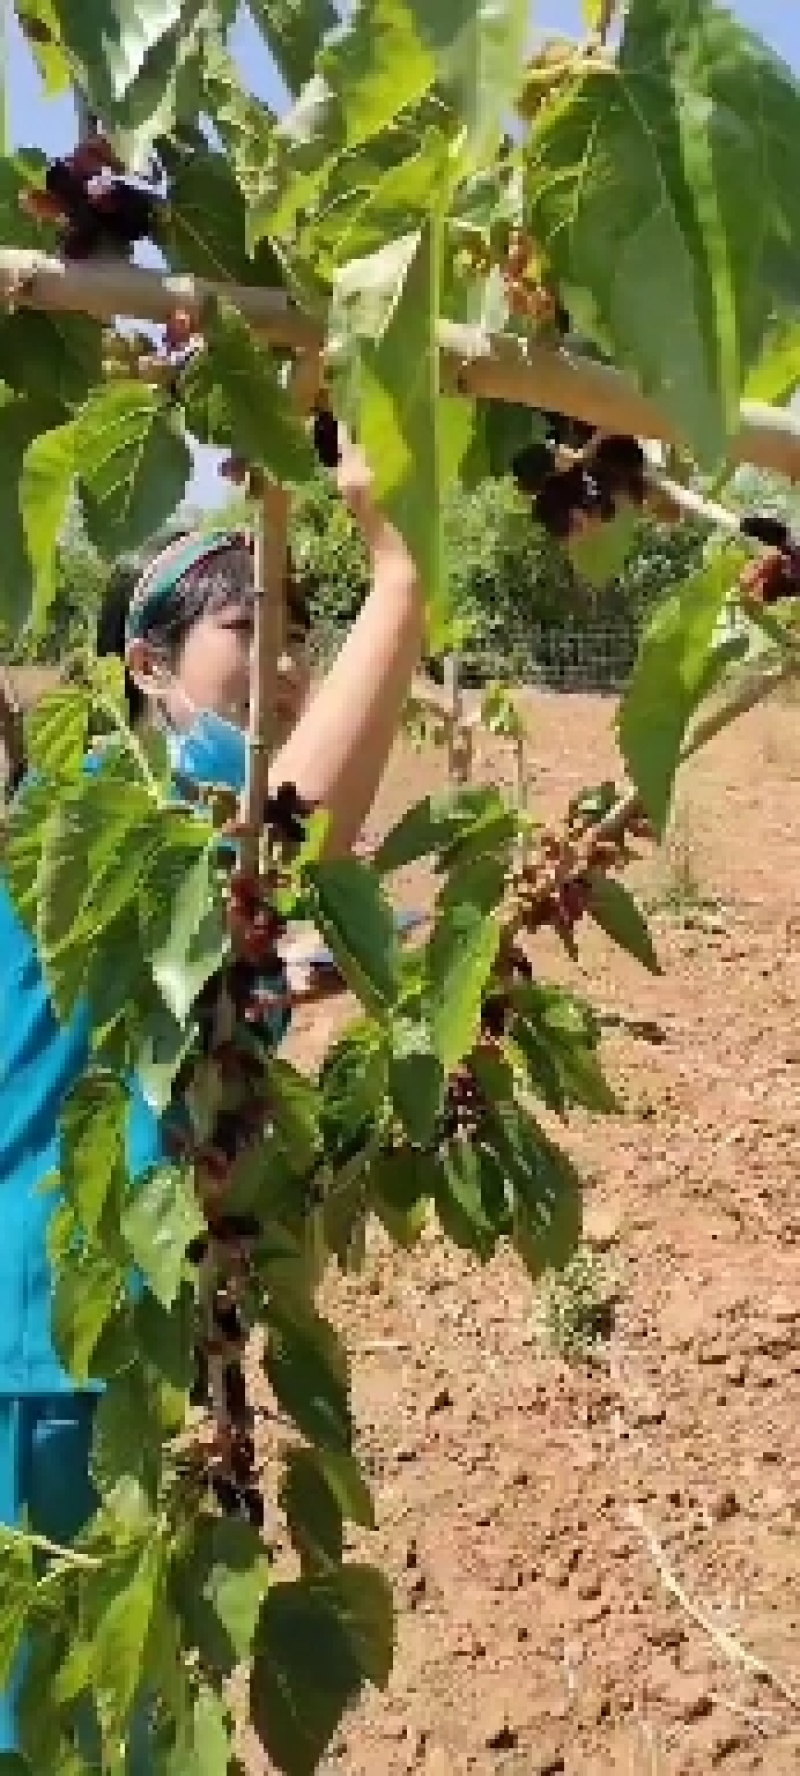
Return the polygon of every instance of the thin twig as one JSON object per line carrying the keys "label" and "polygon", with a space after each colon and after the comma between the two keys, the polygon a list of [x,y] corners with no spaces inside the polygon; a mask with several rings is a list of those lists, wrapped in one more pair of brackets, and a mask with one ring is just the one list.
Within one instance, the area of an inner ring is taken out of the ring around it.
{"label": "thin twig", "polygon": [[695,1624],[709,1637],[726,1659],[746,1669],[754,1676],[764,1679],[795,1709],[800,1711],[800,1692],[795,1691],[788,1682],[758,1655],[753,1653],[735,1636],[718,1625],[702,1606],[690,1597],[669,1563],[661,1541],[647,1523],[643,1512],[638,1505],[629,1505],[627,1511],[628,1520],[644,1539],[666,1590]]}
{"label": "thin twig", "polygon": [[28,1549],[48,1556],[70,1567],[87,1572],[101,1570],[103,1565],[101,1560],[73,1548],[62,1546],[43,1535],[21,1530],[7,1525],[2,1528],[1,1537],[7,1541],[10,1540]]}

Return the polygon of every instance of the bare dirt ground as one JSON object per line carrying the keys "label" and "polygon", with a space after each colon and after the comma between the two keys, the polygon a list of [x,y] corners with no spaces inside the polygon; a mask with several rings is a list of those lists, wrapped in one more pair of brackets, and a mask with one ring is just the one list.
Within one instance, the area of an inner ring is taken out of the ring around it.
{"label": "bare dirt ground", "polygon": [[[532,1288],[509,1256],[483,1269],[430,1234],[415,1254],[397,1253],[375,1239],[363,1276],[326,1283],[326,1305],[349,1339],[363,1454],[374,1482],[380,1528],[363,1550],[386,1565],[395,1586],[400,1628],[395,1669],[387,1696],[370,1695],[346,1722],[329,1764],[331,1776],[494,1776],[702,1776],[800,1772],[800,1026],[800,709],[777,705],[748,717],[684,775],[670,847],[639,865],[631,878],[650,904],[665,975],[655,981],[588,933],[577,972],[542,944],[542,972],[574,980],[602,1007],[660,1026],[659,1043],[611,1029],[604,1050],[625,1114],[600,1121],[575,1117],[565,1139],[585,1170],[587,1239],[617,1283],[613,1325],[590,1366],[565,1360],[541,1338]],[[615,771],[611,701],[530,694],[525,699],[533,758],[532,806],[558,814],[572,791]],[[443,776],[442,761],[398,748],[372,826],[378,832]],[[299,1020],[293,1052],[313,1065],[345,1004],[312,1032]],[[401,898],[417,905],[429,889],[422,875],[401,883]],[[481,775],[509,770],[500,744],[491,746]]]}

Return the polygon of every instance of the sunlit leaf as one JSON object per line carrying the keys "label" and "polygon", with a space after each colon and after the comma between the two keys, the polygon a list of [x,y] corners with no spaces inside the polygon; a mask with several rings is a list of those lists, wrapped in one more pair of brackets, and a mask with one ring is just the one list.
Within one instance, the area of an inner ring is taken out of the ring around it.
{"label": "sunlit leaf", "polygon": [[625,763],[659,834],[664,832],[683,741],[706,687],[708,663],[717,627],[735,573],[723,554],[685,582],[657,607],[644,633],[634,673],[618,711],[617,729]]}
{"label": "sunlit leaf", "polygon": [[54,430],[41,432],[27,447],[23,460],[19,483],[19,502],[30,564],[34,576],[32,617],[34,630],[43,632],[49,616],[56,590],[56,564],[58,543],[61,539],[73,492],[77,469],[75,428],[68,424]]}
{"label": "sunlit leaf", "polygon": [[339,15],[330,0],[251,0],[250,10],[289,89],[296,93],[313,73],[315,55],[324,37],[338,22]]}
{"label": "sunlit leaf", "polygon": [[481,857],[491,854],[503,856],[516,833],[516,819],[496,789],[471,788],[465,791],[447,792],[439,796],[428,796],[410,808],[384,838],[375,856],[375,867],[383,873],[391,873],[419,859],[441,852],[451,862],[474,849]]}
{"label": "sunlit leaf", "polygon": [[75,422],[75,447],[85,514],[91,539],[101,551],[111,554],[139,546],[171,518],[182,499],[191,473],[191,457],[176,417],[161,392],[143,383],[119,381],[97,389],[80,411]]}
{"label": "sunlit leaf", "polygon": [[787,171],[777,152],[779,135],[800,124],[798,89],[788,69],[709,0],[693,0],[677,9],[667,0],[633,0],[627,11],[621,46],[613,71],[598,61],[587,64],[573,92],[541,112],[530,146],[528,196],[530,224],[550,256],[577,324],[589,326],[621,365],[628,366],[702,459],[717,460],[737,422],[741,388],[761,339],[768,308],[759,276],[764,246],[771,229],[788,223]]}
{"label": "sunlit leaf", "polygon": [[0,1529],[0,1558],[2,1562],[2,1577],[0,1581],[0,1683],[7,1687],[13,1672],[29,1610],[33,1604],[36,1586],[36,1577],[31,1549],[20,1536],[12,1535],[8,1530]]}
{"label": "sunlit leaf", "polygon": [[59,1273],[54,1286],[52,1317],[54,1343],[63,1363],[75,1382],[86,1383],[91,1375],[92,1358],[103,1330],[113,1313],[122,1293],[124,1280],[120,1267],[95,1247],[73,1252],[68,1263]]}
{"label": "sunlit leaf", "polygon": [[118,1721],[125,1720],[141,1681],[148,1639],[159,1604],[159,1594],[164,1574],[164,1546],[159,1540],[150,1540],[126,1563],[127,1569],[112,1593],[94,1629],[92,1662],[98,1687],[112,1703]]}
{"label": "sunlit leaf", "polygon": [[199,1517],[175,1569],[173,1581],[175,1597],[188,1645],[197,1648],[206,1666],[226,1676],[249,1657],[262,1603],[269,1584],[269,1560],[256,1530],[242,1521]]}
{"label": "sunlit leaf", "polygon": [[498,919],[469,901],[455,901],[437,921],[426,952],[427,993],[435,1049],[446,1071],[450,1071],[472,1047],[479,1028],[482,997],[498,952],[501,930]]}
{"label": "sunlit leaf", "polygon": [[630,554],[641,526],[641,515],[635,506],[623,503],[611,520],[583,535],[579,533],[568,542],[568,554],[575,571],[593,588],[604,588],[620,575]]}
{"label": "sunlit leaf", "polygon": [[26,750],[29,767],[53,782],[61,778],[74,779],[82,772],[87,752],[91,703],[88,694],[80,688],[65,688],[48,692],[29,714],[26,724]]}
{"label": "sunlit leaf", "polygon": [[227,303],[209,300],[205,307],[203,322],[208,351],[187,378],[189,412],[200,391],[208,402],[215,387],[220,389],[220,412],[224,419],[224,434],[215,441],[235,443],[237,452],[252,464],[264,467],[276,480],[293,487],[311,479],[317,467],[312,447],[289,397],[279,382],[276,366],[268,351],[261,347],[240,314]]}
{"label": "sunlit leaf", "polygon": [[800,324],[794,320],[785,320],[771,332],[762,354],[748,376],[744,393],[748,400],[777,404],[782,404],[791,399],[800,384]]}
{"label": "sunlit leaf", "polygon": [[34,578],[20,498],[20,480],[26,453],[33,440],[59,417],[51,411],[48,415],[37,402],[19,399],[0,404],[0,458],[3,464],[3,474],[0,480],[0,527],[3,541],[0,556],[0,621],[13,636],[19,635],[30,619]]}
{"label": "sunlit leaf", "polygon": [[214,849],[209,845],[186,871],[172,901],[169,933],[153,953],[151,962],[153,977],[169,1009],[180,1024],[184,1025],[201,990],[220,966],[226,953],[227,945],[223,910],[214,886]]}
{"label": "sunlit leaf", "polygon": [[442,568],[441,507],[441,461],[438,408],[439,380],[437,332],[441,262],[441,226],[433,216],[422,227],[393,312],[379,340],[363,344],[361,363],[361,439],[368,459],[374,467],[376,496],[406,541],[419,572],[426,599],[429,642],[434,652],[447,615]]}
{"label": "sunlit leaf", "polygon": [[110,1075],[89,1073],[81,1080],[67,1101],[62,1120],[61,1183],[67,1201],[72,1205],[82,1230],[91,1236],[96,1232],[108,1201],[121,1203],[127,1178],[126,1147],[128,1112],[128,1095],[123,1086]]}

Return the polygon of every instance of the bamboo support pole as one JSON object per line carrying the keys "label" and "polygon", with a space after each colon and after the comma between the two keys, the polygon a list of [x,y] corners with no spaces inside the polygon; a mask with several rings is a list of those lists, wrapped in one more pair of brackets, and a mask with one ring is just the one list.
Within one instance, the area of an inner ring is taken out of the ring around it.
{"label": "bamboo support pole", "polygon": [[472,735],[465,727],[463,717],[463,704],[459,670],[459,656],[452,652],[444,658],[444,682],[447,701],[447,737],[448,775],[451,783],[463,784],[469,782],[471,775],[472,753]]}
{"label": "bamboo support pole", "polygon": [[243,854],[244,867],[258,871],[260,837],[268,791],[268,764],[272,743],[279,662],[284,649],[286,572],[288,557],[289,496],[281,486],[268,481],[263,492],[255,553],[255,578],[256,592],[248,746],[248,776],[244,794],[243,823],[247,831]]}
{"label": "bamboo support pole", "polygon": [[23,711],[10,678],[4,670],[0,669],[0,746],[4,755],[2,763],[2,776],[6,793],[16,787],[23,771],[25,747]]}
{"label": "bamboo support pole", "polygon": [[[67,264],[38,252],[0,248],[0,298],[7,306],[30,307],[53,313],[84,313],[109,325],[121,316],[164,324],[176,308],[184,308],[199,325],[203,302],[212,294],[229,300],[268,343],[298,353],[323,354],[324,342],[319,326],[294,306],[285,292],[245,286],[213,284],[190,276],[167,274],[123,264]],[[494,339],[475,328],[442,322],[439,327],[442,387],[448,391],[552,411],[585,421],[607,432],[681,445],[681,438],[653,400],[641,394],[627,377],[608,367],[534,341],[523,342],[504,336]],[[800,481],[800,421],[789,412],[759,403],[742,404],[740,431],[731,444],[732,459]]]}

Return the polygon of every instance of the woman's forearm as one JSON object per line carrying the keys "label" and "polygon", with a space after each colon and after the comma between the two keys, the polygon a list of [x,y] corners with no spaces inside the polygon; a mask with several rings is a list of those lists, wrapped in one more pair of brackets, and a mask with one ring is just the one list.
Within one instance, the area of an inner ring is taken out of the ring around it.
{"label": "woman's forearm", "polygon": [[327,854],[340,855],[350,850],[369,812],[386,765],[421,653],[424,630],[422,593],[416,567],[401,536],[365,498],[352,504],[370,554],[372,586],[364,605],[329,672],[271,766],[272,783],[293,782],[302,798],[327,808],[330,819]]}

